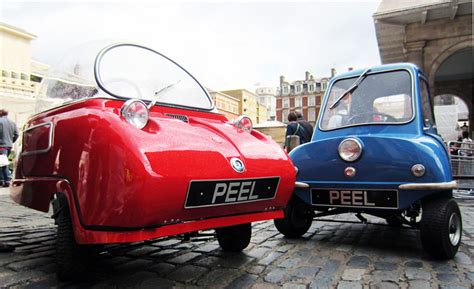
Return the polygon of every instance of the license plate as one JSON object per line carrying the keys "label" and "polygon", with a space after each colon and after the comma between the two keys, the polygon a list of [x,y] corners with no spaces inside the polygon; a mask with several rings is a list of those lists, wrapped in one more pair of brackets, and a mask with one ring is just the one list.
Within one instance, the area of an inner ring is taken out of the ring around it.
{"label": "license plate", "polygon": [[185,208],[206,207],[211,206],[228,205],[238,203],[252,202],[264,200],[273,199],[277,191],[280,178],[278,177],[272,177],[268,178],[245,179],[231,180],[221,180],[191,181],[189,187],[185,204]]}
{"label": "license plate", "polygon": [[356,190],[334,189],[312,189],[311,194],[311,201],[313,205],[335,207],[350,207],[373,208],[387,208],[394,209],[398,208],[398,191],[394,190]]}

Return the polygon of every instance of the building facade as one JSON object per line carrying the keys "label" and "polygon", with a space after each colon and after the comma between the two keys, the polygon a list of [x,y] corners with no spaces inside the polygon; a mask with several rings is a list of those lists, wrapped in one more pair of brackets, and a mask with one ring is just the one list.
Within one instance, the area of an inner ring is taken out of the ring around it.
{"label": "building facade", "polygon": [[41,81],[49,66],[42,63],[31,58],[31,50],[30,46],[31,42],[36,36],[24,30],[4,23],[0,23],[0,68],[1,72],[0,81],[0,108],[5,109],[9,112],[8,117],[14,121],[20,128],[35,111],[35,98],[39,90]]}
{"label": "building facade", "polygon": [[229,120],[233,120],[239,116],[241,104],[241,100],[230,95],[226,94],[222,92],[213,91],[209,89],[207,89],[210,95],[213,100],[214,104],[217,109],[219,113],[224,114]]}
{"label": "building facade", "polygon": [[263,122],[267,120],[267,110],[266,106],[260,103],[257,95],[245,89],[239,89],[235,90],[231,90],[221,91],[221,93],[232,96],[240,101],[240,106],[239,115],[246,115],[251,118],[254,124],[259,124],[257,123]]}
{"label": "building facade", "polygon": [[256,89],[256,93],[258,97],[259,103],[265,106],[267,110],[267,120],[271,121],[276,120],[276,93],[277,89],[274,87],[259,87]]}
{"label": "building facade", "polygon": [[[282,122],[287,123],[288,114],[292,111],[300,111],[305,119],[314,125],[318,116],[323,95],[326,90],[327,89],[330,77],[325,77],[318,79],[314,78],[310,72],[306,72],[304,80],[298,80],[291,82],[287,81],[284,76],[280,76],[280,85],[277,92],[276,99],[276,120]],[[332,69],[331,77],[335,75],[335,69]]]}
{"label": "building facade", "polygon": [[472,21],[472,0],[409,0],[401,1],[383,0],[373,16],[382,63],[411,62],[415,64],[425,72],[429,82],[433,98],[438,105],[453,105],[455,97],[460,98],[467,105],[469,112],[469,118],[471,136],[474,132],[473,93],[473,67],[474,43]]}

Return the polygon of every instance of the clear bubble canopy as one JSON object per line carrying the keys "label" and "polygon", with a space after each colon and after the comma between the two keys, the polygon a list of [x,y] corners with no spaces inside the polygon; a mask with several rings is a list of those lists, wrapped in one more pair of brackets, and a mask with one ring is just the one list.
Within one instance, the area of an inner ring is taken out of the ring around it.
{"label": "clear bubble canopy", "polygon": [[95,41],[77,47],[64,56],[58,64],[50,69],[44,80],[37,100],[36,111],[39,112],[71,102],[95,97],[104,98],[130,99],[134,98],[143,100],[147,102],[155,102],[160,105],[173,106],[205,110],[210,110],[214,108],[212,101],[204,87],[188,72],[178,64],[164,55],[151,49],[139,45],[106,41]]}

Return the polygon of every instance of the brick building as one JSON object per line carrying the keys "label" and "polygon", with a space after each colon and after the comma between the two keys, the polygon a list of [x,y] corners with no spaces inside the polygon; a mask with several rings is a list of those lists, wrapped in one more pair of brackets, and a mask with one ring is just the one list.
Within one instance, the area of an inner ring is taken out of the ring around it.
{"label": "brick building", "polygon": [[[314,125],[317,119],[319,112],[322,98],[329,82],[330,77],[325,77],[318,79],[314,78],[310,72],[305,72],[305,80],[297,80],[290,83],[286,80],[284,76],[280,76],[280,85],[276,97],[276,120],[286,123],[288,114],[292,111],[298,111],[302,113],[303,117]],[[331,77],[335,75],[335,69],[331,69]]]}

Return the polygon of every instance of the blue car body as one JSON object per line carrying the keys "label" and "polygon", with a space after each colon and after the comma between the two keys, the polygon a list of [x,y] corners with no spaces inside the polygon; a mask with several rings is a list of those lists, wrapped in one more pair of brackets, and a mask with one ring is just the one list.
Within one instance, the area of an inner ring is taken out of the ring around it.
{"label": "blue car body", "polygon": [[[306,203],[322,209],[329,207],[344,207],[352,211],[363,210],[379,210],[402,211],[421,199],[434,194],[439,194],[451,197],[453,185],[448,151],[442,139],[437,133],[435,124],[426,122],[423,118],[420,80],[427,79],[420,70],[414,65],[406,63],[395,64],[372,67],[370,73],[380,73],[400,70],[408,72],[411,78],[411,86],[413,111],[412,118],[403,123],[393,124],[365,124],[351,125],[334,129],[321,129],[323,113],[328,105],[329,94],[335,82],[347,78],[356,78],[363,73],[363,70],[352,71],[335,77],[331,80],[327,89],[311,142],[299,146],[290,152],[290,156],[294,164],[298,168],[297,181],[300,185],[295,188],[294,194]],[[354,190],[364,191],[369,190],[381,191],[386,190],[396,191],[398,196],[397,205],[389,208],[372,207],[353,205],[324,205],[312,203],[312,191],[321,189]],[[362,154],[355,162],[346,162],[339,156],[338,147],[343,140],[349,138],[353,138],[359,141],[362,147]],[[416,164],[421,164],[427,169],[423,176],[415,177],[410,168]],[[348,178],[343,172],[348,166],[355,169],[356,174]]]}

